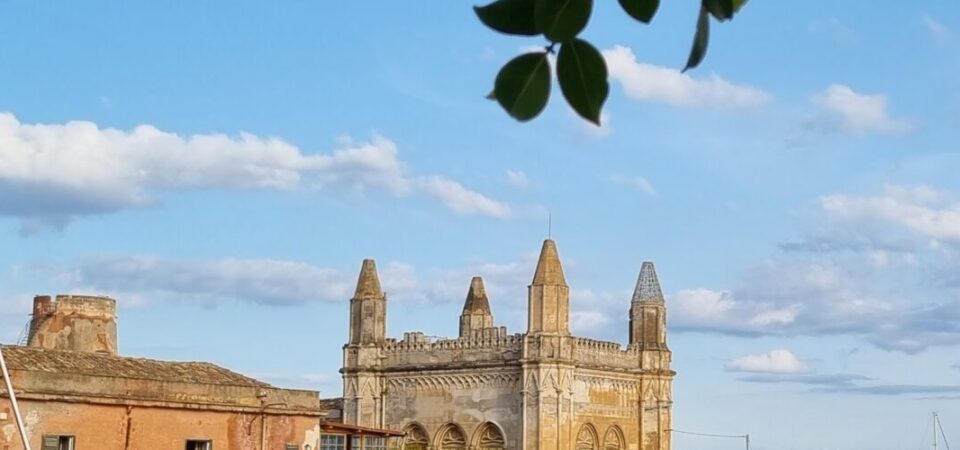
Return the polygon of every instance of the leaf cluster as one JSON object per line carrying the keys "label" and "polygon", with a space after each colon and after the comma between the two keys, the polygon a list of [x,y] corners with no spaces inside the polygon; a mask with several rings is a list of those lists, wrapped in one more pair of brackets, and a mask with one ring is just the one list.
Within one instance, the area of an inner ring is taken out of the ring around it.
{"label": "leaf cluster", "polygon": [[[492,29],[505,34],[524,36],[542,36],[550,43],[541,51],[529,52],[516,57],[506,63],[497,74],[493,92],[487,97],[497,101],[510,116],[520,121],[528,121],[539,115],[545,107],[551,91],[551,61],[549,56],[559,47],[556,60],[556,77],[564,97],[573,110],[583,118],[599,126],[602,108],[609,94],[608,70],[602,54],[580,35],[589,22],[593,7],[593,0],[496,0],[488,5],[473,7],[480,21]],[[684,71],[698,66],[706,54],[709,37],[710,16],[720,22],[732,19],[747,0],[701,0],[693,43]],[[652,21],[659,7],[660,0],[618,0],[625,13],[641,23],[648,24]]]}

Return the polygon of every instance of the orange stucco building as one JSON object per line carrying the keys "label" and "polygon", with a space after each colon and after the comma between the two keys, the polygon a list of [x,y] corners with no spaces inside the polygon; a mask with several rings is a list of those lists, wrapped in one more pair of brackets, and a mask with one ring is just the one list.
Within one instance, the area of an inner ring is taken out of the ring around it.
{"label": "orange stucco building", "polygon": [[[33,450],[313,450],[383,449],[395,432],[343,425],[327,419],[328,410],[315,391],[281,389],[209,363],[197,362],[173,362],[116,356],[115,300],[102,297],[60,296],[55,300],[37,296],[27,346],[2,346],[19,405]],[[0,450],[23,450],[7,392],[0,383]]]}

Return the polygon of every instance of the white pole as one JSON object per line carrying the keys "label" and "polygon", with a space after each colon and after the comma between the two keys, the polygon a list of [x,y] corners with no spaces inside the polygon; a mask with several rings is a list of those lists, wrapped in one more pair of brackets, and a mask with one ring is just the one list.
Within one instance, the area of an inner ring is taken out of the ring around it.
{"label": "white pole", "polygon": [[31,450],[30,444],[18,405],[11,381],[3,355],[3,346],[0,346],[0,368],[10,400],[23,445],[25,450]]}
{"label": "white pole", "polygon": [[933,439],[934,437],[933,446],[933,450],[938,450],[938,446],[937,425],[938,418],[937,416],[937,412],[933,412],[933,425],[932,423],[933,429]]}

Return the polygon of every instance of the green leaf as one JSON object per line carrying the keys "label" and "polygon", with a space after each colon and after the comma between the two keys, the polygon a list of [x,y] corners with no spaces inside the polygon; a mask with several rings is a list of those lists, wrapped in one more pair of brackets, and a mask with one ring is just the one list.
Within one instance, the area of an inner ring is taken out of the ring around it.
{"label": "green leaf", "polygon": [[588,42],[580,39],[573,39],[562,44],[557,61],[557,76],[562,93],[571,107],[582,117],[599,126],[601,109],[609,93],[608,72],[604,59],[600,52]]}
{"label": "green leaf", "polygon": [[650,23],[657,11],[659,6],[659,0],[619,0],[621,7],[625,10],[628,15],[637,20],[646,24]]}
{"label": "green leaf", "polygon": [[525,54],[517,57],[505,64],[496,77],[494,95],[497,101],[510,116],[520,121],[527,121],[537,116],[545,107],[549,96],[550,86],[550,66],[546,51]]}
{"label": "green leaf", "polygon": [[535,11],[534,15],[537,28],[542,31],[545,37],[552,42],[563,42],[574,38],[583,30],[589,20],[592,10],[593,0],[536,0]]}
{"label": "green leaf", "polygon": [[689,57],[686,65],[682,72],[684,72],[699,65],[703,59],[706,53],[709,39],[709,15],[705,6],[702,6],[700,10],[694,39]]}
{"label": "green leaf", "polygon": [[735,0],[702,0],[702,5],[719,21],[724,21],[732,19],[735,12]]}
{"label": "green leaf", "polygon": [[733,0],[734,6],[734,11],[735,13],[740,11],[739,10],[749,1],[747,0]]}
{"label": "green leaf", "polygon": [[532,36],[540,34],[534,19],[535,0],[497,0],[483,7],[475,6],[474,10],[480,20],[489,27],[497,31],[508,34]]}

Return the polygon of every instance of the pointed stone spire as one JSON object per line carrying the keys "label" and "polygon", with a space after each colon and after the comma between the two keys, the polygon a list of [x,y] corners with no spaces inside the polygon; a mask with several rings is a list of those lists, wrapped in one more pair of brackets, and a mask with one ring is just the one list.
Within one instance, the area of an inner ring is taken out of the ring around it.
{"label": "pointed stone spire", "polygon": [[482,277],[476,276],[472,278],[463,309],[463,314],[491,314],[489,303]]}
{"label": "pointed stone spire", "polygon": [[560,261],[555,242],[550,239],[546,239],[543,244],[532,283],[532,285],[558,285],[567,286]]}
{"label": "pointed stone spire", "polygon": [[347,344],[358,345],[369,345],[382,343],[385,338],[386,308],[386,298],[381,288],[374,259],[364,259],[359,276],[354,296],[350,302],[350,339]]}
{"label": "pointed stone spire", "polygon": [[664,299],[656,273],[654,263],[646,260],[642,265],[638,278],[632,300],[634,302],[654,302],[663,303]]}
{"label": "pointed stone spire", "polygon": [[552,335],[569,336],[569,288],[566,283],[555,242],[551,238],[544,241],[532,283],[528,287],[528,335]]}
{"label": "pointed stone spire", "polygon": [[460,319],[460,338],[470,337],[479,332],[493,328],[493,318],[483,282],[481,277],[477,276],[472,279]]}
{"label": "pointed stone spire", "polygon": [[364,259],[358,280],[356,290],[354,296],[355,299],[360,299],[383,298],[383,293],[380,284],[374,259]]}

